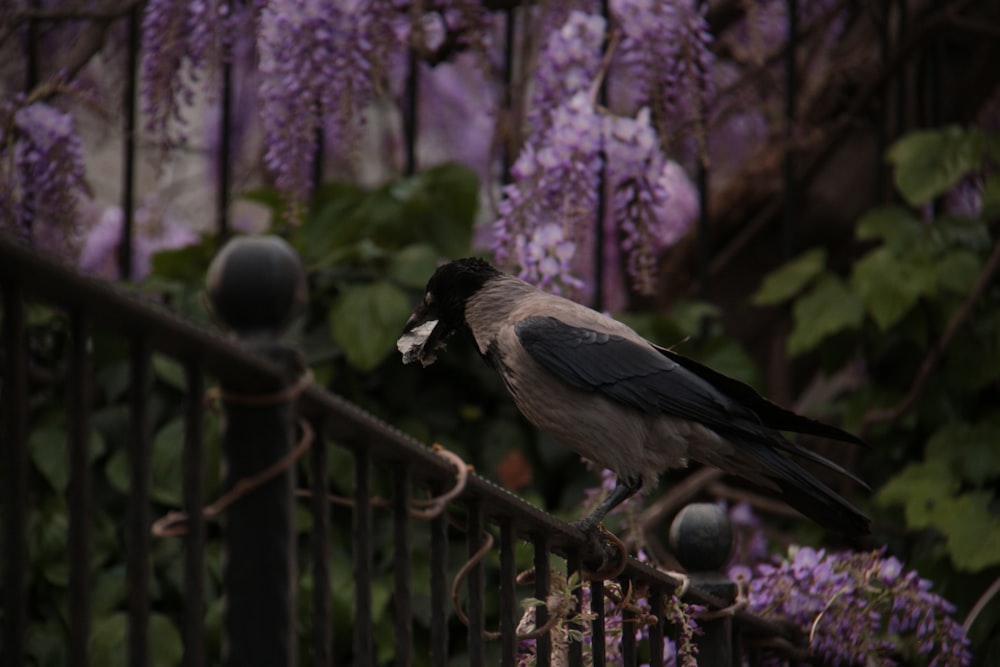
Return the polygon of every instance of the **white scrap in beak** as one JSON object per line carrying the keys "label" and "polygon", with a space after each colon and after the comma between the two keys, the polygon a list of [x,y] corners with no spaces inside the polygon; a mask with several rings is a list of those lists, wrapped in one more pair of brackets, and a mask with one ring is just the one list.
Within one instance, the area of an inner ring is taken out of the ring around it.
{"label": "white scrap in beak", "polygon": [[397,341],[396,347],[402,355],[403,364],[408,364],[418,359],[424,367],[431,365],[436,361],[436,356],[432,350],[423,350],[428,338],[439,320],[429,320],[402,335]]}

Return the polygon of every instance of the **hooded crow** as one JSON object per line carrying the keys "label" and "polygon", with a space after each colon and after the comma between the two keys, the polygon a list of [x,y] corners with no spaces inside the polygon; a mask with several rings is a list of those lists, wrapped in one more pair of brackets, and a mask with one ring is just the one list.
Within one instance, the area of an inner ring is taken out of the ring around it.
{"label": "hooded crow", "polygon": [[405,362],[433,363],[451,333],[463,331],[470,335],[480,355],[501,377],[520,411],[533,425],[586,458],[616,473],[617,487],[592,513],[574,524],[587,532],[597,526],[608,512],[643,487],[652,488],[661,472],[696,461],[749,480],[785,500],[788,504],[829,530],[848,535],[867,534],[870,521],[865,515],[798,464],[796,458],[811,460],[865,485],[840,466],[786,439],[780,431],[804,433],[859,444],[863,441],[840,429],[790,412],[765,399],[747,385],[664,348],[652,344],[624,324],[570,300],[544,292],[515,277],[500,272],[483,259],[471,258],[453,261],[438,268],[428,282],[424,299],[409,319],[397,344]]}

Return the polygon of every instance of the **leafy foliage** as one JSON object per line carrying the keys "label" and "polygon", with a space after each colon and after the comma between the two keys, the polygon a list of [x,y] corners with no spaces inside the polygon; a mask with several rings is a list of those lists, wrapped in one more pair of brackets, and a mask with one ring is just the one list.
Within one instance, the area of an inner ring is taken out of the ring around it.
{"label": "leafy foliage", "polygon": [[[952,127],[918,132],[899,140],[887,153],[901,194],[910,206],[886,206],[871,210],[857,222],[856,237],[865,247],[843,278],[827,266],[822,251],[812,250],[767,276],[754,299],[759,305],[790,302],[795,324],[787,343],[789,356],[818,352],[828,366],[865,363],[867,384],[842,405],[850,427],[863,429],[876,447],[867,457],[867,479],[876,483],[875,501],[891,522],[899,511],[908,533],[901,539],[924,571],[935,571],[946,584],[947,594],[970,605],[980,576],[993,577],[1000,562],[999,480],[1000,413],[995,410],[1000,384],[1000,293],[990,287],[974,292],[987,269],[987,256],[996,252],[997,178],[995,167],[999,140],[980,131]],[[951,215],[940,200],[958,183],[982,183],[979,212]],[[973,629],[981,640],[997,622],[996,612]]]}

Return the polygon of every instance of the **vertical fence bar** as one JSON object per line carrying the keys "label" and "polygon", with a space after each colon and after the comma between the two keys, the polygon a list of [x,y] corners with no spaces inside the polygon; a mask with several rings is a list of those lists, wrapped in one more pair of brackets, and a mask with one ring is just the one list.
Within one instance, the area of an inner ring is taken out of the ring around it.
{"label": "vertical fence bar", "polygon": [[787,0],[787,50],[785,62],[785,118],[784,187],[784,200],[781,233],[781,244],[782,260],[788,260],[794,253],[794,229],[797,201],[797,195],[795,185],[795,149],[796,87],[797,73],[796,60],[798,40],[798,0]]}
{"label": "vertical fence bar", "polygon": [[412,603],[411,593],[412,583],[412,571],[413,535],[409,504],[412,486],[412,477],[410,467],[404,464],[395,469],[393,476],[393,501],[395,560],[394,565],[394,593],[396,657],[395,664],[399,667],[408,667],[412,666],[413,650]]}
{"label": "vertical fence bar", "polygon": [[637,642],[635,634],[637,623],[635,612],[629,609],[622,609],[621,643],[622,663],[623,667],[637,667],[638,663],[638,659]]}
{"label": "vertical fence bar", "polygon": [[[630,609],[624,606],[620,609],[622,622],[621,631],[621,641],[622,661],[623,667],[635,667],[637,664],[637,654],[636,629],[637,619],[635,613]],[[632,582],[625,575],[619,580],[623,595],[629,591],[634,590]]]}
{"label": "vertical fence bar", "polygon": [[[41,21],[33,17],[28,19],[26,27],[27,37],[25,41],[25,81],[24,92],[26,96],[30,95],[39,82],[40,78],[39,52],[41,43],[40,36]],[[25,194],[22,210],[21,221],[18,231],[26,235],[27,239],[32,240],[37,195],[30,188]],[[40,0],[29,0],[27,6],[34,10],[40,9]],[[29,178],[25,168],[22,178]]]}
{"label": "vertical fence bar", "polygon": [[516,636],[517,614],[516,585],[516,537],[510,517],[505,517],[500,522],[500,615],[501,647],[501,664],[505,666],[514,666],[516,658],[517,643]]}
{"label": "vertical fence bar", "polygon": [[[890,101],[889,91],[890,86],[888,81],[880,92],[878,98],[875,128],[876,135],[875,152],[873,163],[876,167],[877,178],[873,181],[874,190],[873,195],[873,202],[882,203],[888,200],[888,171],[883,163],[883,158],[888,142],[888,132]],[[882,24],[879,36],[879,66],[884,68],[889,60],[891,25],[891,16],[892,0],[881,0]]]}
{"label": "vertical fence bar", "polygon": [[[227,596],[224,620],[224,642],[229,647],[223,663],[231,667],[289,667],[295,664],[297,641],[295,629],[295,527],[292,497],[294,469],[289,466],[232,503],[226,511],[224,588]],[[279,462],[292,450],[294,407],[288,402],[252,404],[240,400],[247,389],[224,383],[223,389],[234,396],[225,402],[226,428],[222,444],[227,472],[225,486],[228,491]],[[258,391],[257,396],[269,396],[278,386],[267,392]]]}
{"label": "vertical fence bar", "polygon": [[[539,533],[533,536],[535,583],[534,597],[542,601],[547,601],[551,586],[551,575],[549,559],[550,549],[548,538],[544,533]],[[551,632],[546,632],[536,640],[536,667],[550,667],[552,642]],[[541,627],[548,621],[548,612],[546,607],[542,605],[535,608],[535,620],[536,628]]]}
{"label": "vertical fence bar", "polygon": [[[226,508],[223,581],[226,597],[224,620],[224,664],[230,667],[290,667],[297,664],[297,569],[295,506],[293,500],[295,467],[289,458],[305,441],[296,446],[296,407],[293,389],[298,386],[303,364],[296,350],[279,338],[286,325],[299,315],[308,295],[301,262],[290,247],[273,236],[230,240],[211,263],[206,282],[211,303],[220,323],[231,329],[247,352],[266,360],[280,370],[280,378],[248,383],[245,378],[221,377],[226,426],[223,439],[227,491],[240,493]],[[298,438],[310,438],[305,429]]]}
{"label": "vertical fence bar", "polygon": [[134,243],[134,228],[135,172],[137,97],[136,81],[141,43],[140,22],[141,5],[137,3],[132,8],[126,18],[128,33],[126,67],[123,95],[123,137],[122,198],[121,204],[123,217],[121,241],[118,250],[118,262],[120,277],[124,280],[130,280],[132,276],[132,250]]}
{"label": "vertical fence bar", "polygon": [[5,280],[2,285],[3,297],[3,353],[4,375],[2,387],[3,411],[4,461],[2,473],[5,510],[4,550],[5,554],[3,643],[0,647],[0,662],[6,665],[24,665],[27,622],[26,570],[28,562],[27,537],[27,489],[28,463],[26,446],[28,405],[26,324],[21,291],[17,283]]}
{"label": "vertical fence bar", "polygon": [[[481,562],[471,567],[466,576],[468,591],[468,634],[470,667],[485,667],[485,588],[484,569]],[[483,536],[485,528],[481,503],[476,499],[471,499],[466,503],[467,513],[467,553],[470,558],[476,555],[483,543]]]}
{"label": "vertical fence bar", "polygon": [[[910,71],[910,66],[908,62],[902,66],[895,78],[896,84],[895,118],[896,123],[894,136],[900,136],[905,133],[908,121],[907,117],[908,99],[908,79]],[[896,44],[900,47],[905,44],[909,28],[908,7],[907,9],[908,0],[896,0],[898,15],[897,21]]]}
{"label": "vertical fence bar", "polygon": [[[430,520],[431,541],[430,550],[430,582],[431,586],[430,633],[430,649],[431,667],[446,667],[448,662],[448,636],[447,611],[449,604],[447,587],[448,559],[448,520],[446,514],[442,513]],[[431,485],[431,491],[436,494],[442,492],[440,485]]]}
{"label": "vertical fence bar", "polygon": [[649,641],[650,665],[663,665],[665,660],[664,651],[664,618],[663,591],[658,585],[652,585],[649,591],[650,614],[656,619],[649,629]]}
{"label": "vertical fence bar", "polygon": [[77,309],[71,313],[71,333],[70,380],[68,414],[70,427],[69,438],[69,467],[70,477],[67,489],[67,502],[69,514],[68,542],[69,546],[69,633],[68,656],[72,667],[85,667],[89,664],[88,645],[90,634],[90,556],[92,501],[89,452],[91,387],[90,382],[89,327],[86,317]]}
{"label": "vertical fence bar", "polygon": [[[222,64],[220,111],[220,121],[219,125],[220,137],[218,161],[216,201],[216,225],[217,237],[216,242],[219,247],[228,239],[230,231],[229,226],[229,193],[231,177],[231,115],[233,94],[232,87],[232,49]],[[226,5],[230,13],[232,12],[232,3],[227,1]]]}
{"label": "vertical fence bar", "polygon": [[417,145],[419,122],[419,54],[417,45],[411,44],[407,54],[407,75],[405,91],[406,101],[404,107],[404,139],[405,143],[404,172],[405,176],[411,176],[416,173],[417,165]]}
{"label": "vertical fence bar", "polygon": [[604,667],[606,660],[606,642],[605,629],[606,617],[604,601],[605,597],[605,589],[603,580],[593,580],[590,585],[591,611],[595,616],[592,622],[592,643],[593,663],[594,667]]}
{"label": "vertical fence bar", "polygon": [[352,527],[355,595],[354,661],[360,667],[366,667],[373,664],[372,655],[374,646],[372,620],[372,554],[371,533],[372,529],[371,496],[371,461],[369,452],[363,447],[354,450],[355,474],[353,529]]}
{"label": "vertical fence bar", "polygon": [[185,610],[183,632],[184,646],[183,667],[203,667],[205,659],[204,616],[205,612],[204,597],[205,593],[204,580],[204,522],[202,511],[204,504],[204,396],[205,390],[203,374],[197,362],[189,362],[184,366],[187,388],[185,420],[185,435],[183,459],[184,476],[183,491],[187,518],[187,531],[184,537],[184,574]]}
{"label": "vertical fence bar", "polygon": [[151,537],[150,529],[151,523],[150,495],[151,487],[151,417],[149,408],[152,379],[150,345],[146,338],[140,335],[131,340],[130,360],[131,370],[130,405],[130,435],[128,445],[130,477],[127,551],[128,614],[129,618],[128,663],[129,667],[147,667],[150,658],[148,633],[149,615],[149,588]]}
{"label": "vertical fence bar", "polygon": [[[597,185],[597,200],[595,210],[595,227],[593,260],[594,264],[593,274],[595,283],[594,290],[593,308],[598,311],[604,311],[605,241],[605,220],[607,208],[607,195],[606,190],[608,181],[606,162],[602,160],[599,170]],[[601,79],[597,94],[597,103],[602,108],[607,108],[607,75]],[[600,0],[599,10],[607,25],[610,19],[609,0]]]}
{"label": "vertical fence bar", "polygon": [[313,422],[316,439],[311,448],[310,460],[311,470],[312,552],[313,589],[312,610],[313,642],[313,660],[315,667],[329,667],[332,663],[332,618],[330,592],[330,576],[329,565],[331,556],[330,541],[331,514],[327,486],[328,453],[324,430],[322,422]]}
{"label": "vertical fence bar", "polygon": [[[568,661],[569,667],[583,667],[583,647],[582,642],[570,640],[568,648]],[[568,579],[575,573],[582,576],[582,568],[581,557],[578,550],[574,549],[568,555],[566,561]],[[574,595],[575,599],[573,616],[581,614],[583,610],[583,586],[581,580],[580,584],[575,590]],[[573,622],[568,624],[570,628],[581,631],[585,630],[579,622]]]}

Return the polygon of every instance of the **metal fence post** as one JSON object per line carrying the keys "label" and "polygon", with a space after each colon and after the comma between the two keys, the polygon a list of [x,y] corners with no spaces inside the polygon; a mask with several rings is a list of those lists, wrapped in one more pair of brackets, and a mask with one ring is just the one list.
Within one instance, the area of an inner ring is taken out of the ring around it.
{"label": "metal fence post", "polygon": [[[694,503],[685,507],[675,518],[670,529],[670,547],[680,563],[689,573],[691,584],[698,589],[715,597],[727,605],[733,605],[737,596],[737,585],[722,571],[731,555],[733,540],[732,528],[726,513],[717,506],[709,503]],[[735,655],[733,637],[733,619],[731,615],[724,614],[698,622],[704,632],[695,639],[698,650],[697,660],[700,667],[727,667],[738,664],[739,655]]]}
{"label": "metal fence post", "polygon": [[[212,306],[221,321],[231,329],[246,348],[274,362],[286,372],[281,386],[234,386],[222,379],[226,424],[223,445],[226,464],[226,489],[231,489],[278,462],[292,451],[295,438],[294,401],[280,394],[301,374],[301,364],[295,350],[278,340],[283,329],[303,308],[307,299],[304,271],[296,253],[278,237],[241,237],[227,243],[213,261],[206,281]],[[224,618],[224,664],[234,667],[290,667],[296,664],[295,592],[297,585],[295,564],[293,486],[294,466],[288,466],[268,481],[249,491],[227,509],[225,527],[225,567],[223,580],[226,603]]]}

